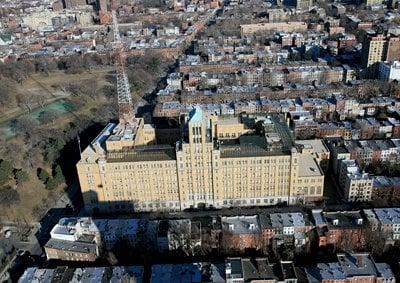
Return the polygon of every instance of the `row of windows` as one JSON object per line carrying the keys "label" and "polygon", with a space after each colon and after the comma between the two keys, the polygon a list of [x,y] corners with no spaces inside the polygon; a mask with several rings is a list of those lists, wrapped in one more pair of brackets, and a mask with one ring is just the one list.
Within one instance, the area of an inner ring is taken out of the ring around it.
{"label": "row of windows", "polygon": [[[228,161],[223,161],[222,164],[225,165],[239,165],[256,164],[267,164],[286,163],[290,163],[290,160],[288,159],[267,159],[261,160],[261,159],[259,160],[248,160]],[[286,166],[286,168],[289,168],[289,166]]]}
{"label": "row of windows", "polygon": [[110,164],[111,169],[118,170],[126,170],[145,169],[151,169],[170,168],[176,168],[176,167],[175,163],[154,163],[152,164],[146,164],[128,165],[117,165],[111,166]]}
{"label": "row of windows", "polygon": [[308,184],[306,183],[315,183],[317,180],[317,182],[320,180],[305,178],[307,179],[302,180],[304,179],[298,179],[298,183],[300,184],[304,182],[304,183]]}
{"label": "row of windows", "polygon": [[[249,204],[253,205],[256,204],[271,204],[275,203],[275,200],[273,199],[252,199],[250,200],[225,200],[223,201],[223,205],[244,204],[244,205]],[[281,198],[278,198],[276,202],[279,203],[282,201]]]}
{"label": "row of windows", "polygon": [[223,137],[227,138],[231,138],[229,137],[236,138],[238,136],[240,136],[240,134],[239,132],[236,136],[236,133],[231,133],[233,134],[228,133],[222,134],[224,133],[219,133],[218,136],[220,138],[225,138]]}
{"label": "row of windows", "polygon": [[263,177],[273,179],[281,177],[285,177],[285,178],[289,177],[289,172],[282,172],[274,173],[255,171],[251,170],[245,171],[245,170],[234,172],[225,170],[223,176],[224,176],[229,179],[236,178],[251,178],[253,179],[258,177],[259,178]]}
{"label": "row of windows", "polygon": [[298,191],[300,194],[302,193],[306,195],[321,195],[322,191],[322,188],[320,187],[309,187],[311,188],[305,187],[300,187],[299,186]]}
{"label": "row of windows", "polygon": [[197,135],[201,135],[202,131],[201,127],[192,127],[192,134]]}

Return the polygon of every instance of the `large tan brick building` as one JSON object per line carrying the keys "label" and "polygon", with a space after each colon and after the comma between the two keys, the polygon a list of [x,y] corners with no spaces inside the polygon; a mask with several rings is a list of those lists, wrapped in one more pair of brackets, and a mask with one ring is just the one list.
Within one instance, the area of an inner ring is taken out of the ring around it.
{"label": "large tan brick building", "polygon": [[[313,155],[308,151],[301,152],[303,147],[294,145],[287,127],[278,114],[265,117],[228,117],[208,116],[199,108],[195,108],[188,116],[182,119],[181,135],[177,137],[174,145],[158,144],[160,140],[172,140],[165,128],[161,137],[155,127],[146,124],[139,117],[133,124],[109,124],[99,135],[82,153],[82,157],[77,166],[82,191],[86,208],[90,211],[99,211],[107,212],[120,211],[181,210],[192,207],[205,206],[221,207],[236,206],[271,205],[283,202],[293,203],[321,199],[323,194],[324,175]],[[171,129],[171,134],[176,134],[176,129]]]}
{"label": "large tan brick building", "polygon": [[249,24],[241,25],[241,27],[240,25],[241,31],[242,36],[249,35],[260,32],[264,33],[279,32],[303,32],[307,31],[308,27],[307,23],[303,22],[283,22],[275,23],[277,22],[273,23],[263,23]]}

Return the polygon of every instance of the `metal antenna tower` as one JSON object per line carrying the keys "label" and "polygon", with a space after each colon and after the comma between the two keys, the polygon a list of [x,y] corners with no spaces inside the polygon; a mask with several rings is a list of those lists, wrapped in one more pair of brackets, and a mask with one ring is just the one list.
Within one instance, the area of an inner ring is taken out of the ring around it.
{"label": "metal antenna tower", "polygon": [[113,31],[114,39],[113,46],[115,57],[115,64],[117,80],[117,93],[118,97],[119,117],[120,122],[127,123],[135,121],[135,112],[133,104],[131,95],[129,81],[125,69],[125,64],[126,58],[123,45],[121,41],[118,24],[117,18],[115,9],[112,11],[113,25]]}

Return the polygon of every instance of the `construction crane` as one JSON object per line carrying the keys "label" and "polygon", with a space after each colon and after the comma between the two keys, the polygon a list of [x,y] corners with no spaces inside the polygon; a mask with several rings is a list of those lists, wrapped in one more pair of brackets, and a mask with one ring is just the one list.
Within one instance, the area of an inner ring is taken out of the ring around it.
{"label": "construction crane", "polygon": [[120,122],[125,124],[127,123],[131,123],[135,121],[135,111],[130,90],[129,81],[125,70],[125,66],[126,58],[123,44],[121,41],[118,24],[117,18],[115,9],[112,11],[113,25],[113,37],[114,35],[113,47],[115,58],[115,62],[117,85],[117,92],[118,100],[119,118]]}

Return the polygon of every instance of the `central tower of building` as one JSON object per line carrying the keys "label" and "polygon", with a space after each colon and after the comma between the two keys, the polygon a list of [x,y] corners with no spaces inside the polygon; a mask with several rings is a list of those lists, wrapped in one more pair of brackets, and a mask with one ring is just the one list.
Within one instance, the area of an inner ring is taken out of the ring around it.
{"label": "central tower of building", "polygon": [[203,203],[207,206],[214,205],[213,188],[213,170],[216,165],[214,160],[217,154],[214,150],[212,127],[212,116],[205,116],[200,107],[195,107],[190,113],[184,126],[182,139],[178,144],[177,152],[178,174],[178,179],[180,190],[180,198],[181,204],[185,207],[196,206],[200,203]]}

